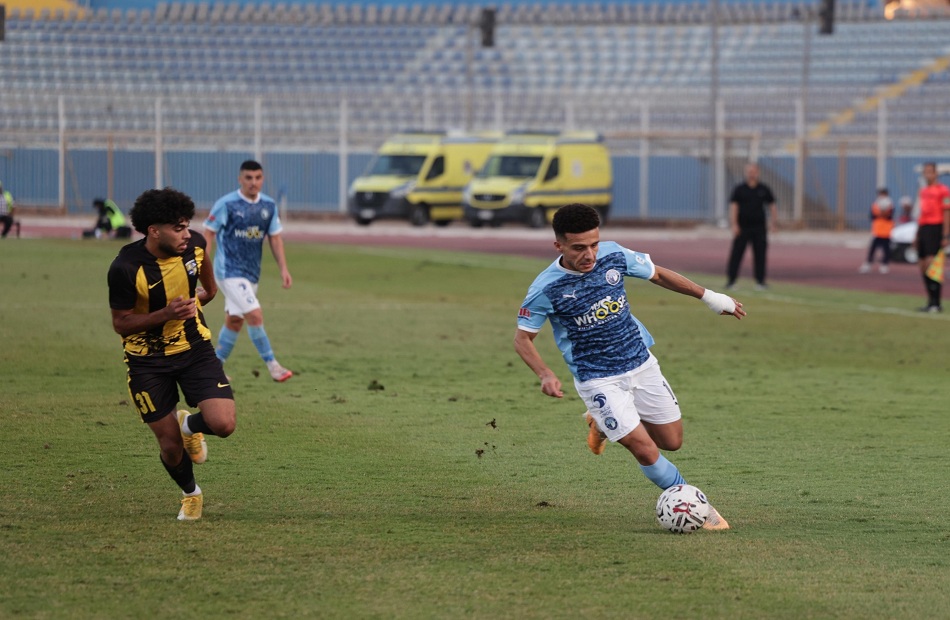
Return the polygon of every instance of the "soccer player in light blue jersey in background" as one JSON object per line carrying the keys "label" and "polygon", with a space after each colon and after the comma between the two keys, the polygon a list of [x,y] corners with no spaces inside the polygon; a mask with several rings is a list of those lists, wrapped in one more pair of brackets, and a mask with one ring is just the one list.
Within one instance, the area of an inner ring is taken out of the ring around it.
{"label": "soccer player in light blue jersey in background", "polygon": [[[594,439],[587,442],[596,455],[603,447],[605,439],[621,444],[633,454],[647,478],[663,489],[685,482],[677,467],[659,452],[679,450],[684,438],[679,404],[650,349],[655,341],[643,325],[631,312],[623,277],[638,277],[678,293],[701,299],[714,313],[742,318],[746,314],[741,303],[728,296],[703,288],[678,273],[654,264],[649,255],[630,250],[610,241],[600,242],[600,219],[595,209],[583,204],[570,204],[559,209],[553,218],[554,244],[561,256],[534,280],[520,309],[514,344],[516,352],[541,380],[541,391],[550,397],[563,398],[562,383],[544,361],[533,342],[546,320],[551,322],[556,342],[575,379],[575,388],[588,408],[587,416]],[[729,523],[710,505],[710,514],[703,529],[720,530],[729,529]]]}
{"label": "soccer player in light blue jersey in background", "polygon": [[281,233],[282,227],[274,200],[261,192],[264,178],[262,167],[257,161],[249,160],[241,163],[239,175],[239,189],[224,196],[216,202],[204,224],[207,233],[209,253],[217,242],[213,263],[214,274],[220,290],[225,296],[226,321],[220,332],[216,354],[223,364],[232,352],[241,329],[246,321],[250,338],[275,381],[283,382],[293,376],[292,372],[280,365],[276,359],[263,324],[263,315],[257,292],[261,269],[262,249],[265,235],[279,268],[283,289],[291,288],[292,280],[286,261]]}

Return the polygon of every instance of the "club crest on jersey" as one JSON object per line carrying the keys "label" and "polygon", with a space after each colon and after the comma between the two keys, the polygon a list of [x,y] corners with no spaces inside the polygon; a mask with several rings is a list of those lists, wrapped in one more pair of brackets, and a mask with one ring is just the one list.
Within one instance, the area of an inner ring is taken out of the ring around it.
{"label": "club crest on jersey", "polygon": [[615,431],[618,426],[618,421],[613,417],[609,416],[604,419],[604,424],[608,430]]}
{"label": "club crest on jersey", "polygon": [[195,276],[198,272],[197,263],[195,259],[191,259],[186,262],[184,266],[187,272],[191,276]]}
{"label": "club crest on jersey", "polygon": [[269,211],[266,209],[262,209],[260,213],[262,218],[267,219],[269,216]]}
{"label": "club crest on jersey", "polygon": [[605,275],[606,282],[610,285],[616,285],[621,281],[622,277],[620,273],[615,269],[609,269]]}

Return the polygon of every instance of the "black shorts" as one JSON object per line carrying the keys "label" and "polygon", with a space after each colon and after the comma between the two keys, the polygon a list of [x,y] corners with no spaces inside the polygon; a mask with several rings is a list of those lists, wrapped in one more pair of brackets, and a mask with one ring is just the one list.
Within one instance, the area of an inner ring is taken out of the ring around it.
{"label": "black shorts", "polygon": [[143,422],[150,423],[158,420],[176,410],[179,400],[179,385],[187,403],[191,408],[208,398],[224,398],[233,399],[233,393],[220,361],[215,354],[212,344],[208,341],[192,349],[175,355],[157,357],[125,355],[125,360],[128,370],[128,387],[133,406],[140,414]]}
{"label": "black shorts", "polygon": [[933,257],[941,250],[942,224],[929,224],[919,226],[916,238],[918,257]]}

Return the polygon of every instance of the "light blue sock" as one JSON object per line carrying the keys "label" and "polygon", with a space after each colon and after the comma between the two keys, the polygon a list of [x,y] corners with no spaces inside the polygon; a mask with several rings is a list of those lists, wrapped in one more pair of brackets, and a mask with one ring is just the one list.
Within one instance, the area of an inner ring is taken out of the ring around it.
{"label": "light blue sock", "polygon": [[656,462],[649,466],[639,465],[644,475],[660,488],[664,490],[672,486],[686,483],[676,466],[668,460],[661,454]]}
{"label": "light blue sock", "polygon": [[275,356],[272,350],[270,342],[263,325],[258,326],[248,326],[248,333],[254,345],[257,349],[263,361],[268,362],[275,360]]}
{"label": "light blue sock", "polygon": [[218,345],[216,349],[216,355],[223,364],[231,353],[236,343],[239,333],[230,329],[226,326],[222,326],[218,339]]}

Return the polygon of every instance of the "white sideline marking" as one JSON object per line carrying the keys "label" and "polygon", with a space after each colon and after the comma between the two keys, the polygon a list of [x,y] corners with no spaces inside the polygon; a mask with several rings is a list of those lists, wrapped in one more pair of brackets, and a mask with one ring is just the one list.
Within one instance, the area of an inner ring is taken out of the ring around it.
{"label": "white sideline marking", "polygon": [[[946,316],[942,313],[926,313],[918,311],[885,306],[881,307],[864,304],[858,304],[852,307],[862,312],[902,316],[912,318],[921,318],[937,320],[949,320],[950,316]],[[797,298],[785,295],[778,295],[771,293],[757,293],[753,298],[763,298],[778,302],[799,305],[843,310],[847,311],[851,308],[850,304]]]}

